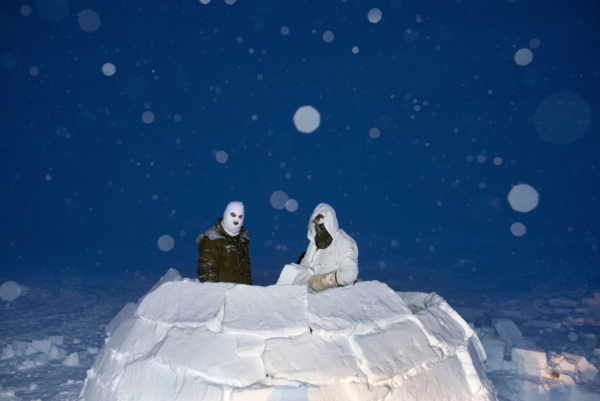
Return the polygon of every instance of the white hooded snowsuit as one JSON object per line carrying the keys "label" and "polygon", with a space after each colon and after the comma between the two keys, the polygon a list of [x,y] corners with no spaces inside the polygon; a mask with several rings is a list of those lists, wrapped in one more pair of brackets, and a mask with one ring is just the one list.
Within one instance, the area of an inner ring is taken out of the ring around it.
{"label": "white hooded snowsuit", "polygon": [[[300,264],[313,270],[315,275],[322,275],[337,270],[337,283],[341,286],[352,284],[357,280],[358,272],[358,250],[356,242],[338,226],[338,221],[334,210],[329,204],[321,203],[315,209],[309,221],[307,238],[311,240],[304,257]],[[323,217],[325,227],[333,239],[332,243],[325,249],[318,249],[315,240],[316,233],[314,220],[320,213]]]}

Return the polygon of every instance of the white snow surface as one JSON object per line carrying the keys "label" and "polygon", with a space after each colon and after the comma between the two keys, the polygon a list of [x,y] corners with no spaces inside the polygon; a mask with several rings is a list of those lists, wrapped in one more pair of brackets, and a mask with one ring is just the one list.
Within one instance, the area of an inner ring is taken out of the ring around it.
{"label": "white snow surface", "polygon": [[218,283],[200,283],[195,280],[165,282],[142,299],[134,315],[124,320],[108,339],[89,371],[79,401],[132,400],[416,400],[496,401],[496,396],[484,369],[485,353],[477,335],[443,299],[435,294],[396,293],[383,283],[372,281],[310,294],[305,285],[277,285],[265,287]]}

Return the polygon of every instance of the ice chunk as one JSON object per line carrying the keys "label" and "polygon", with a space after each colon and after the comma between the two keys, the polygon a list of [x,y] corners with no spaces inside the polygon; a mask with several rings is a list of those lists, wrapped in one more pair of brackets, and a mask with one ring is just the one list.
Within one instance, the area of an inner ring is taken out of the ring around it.
{"label": "ice chunk", "polygon": [[160,280],[143,296],[139,299],[138,304],[141,304],[145,297],[147,296],[164,284],[168,282],[178,282],[183,281],[183,279],[179,272],[175,268],[170,268],[164,276],[162,276]]}
{"label": "ice chunk", "polygon": [[137,312],[139,316],[152,321],[179,327],[199,327],[205,325],[211,330],[217,332],[221,331],[221,322],[223,318],[223,312],[225,296],[225,291],[235,286],[235,284],[227,283],[200,283],[192,281],[167,282],[146,296],[139,306]]}
{"label": "ice chunk", "polygon": [[309,331],[307,312],[307,288],[303,286],[280,286],[276,285],[265,287],[238,285],[226,291],[225,296],[225,311],[222,326],[223,332],[239,334],[252,334],[266,337],[298,335]]}
{"label": "ice chunk", "polygon": [[207,400],[223,400],[223,389],[203,382],[194,377],[189,376],[149,359],[142,359],[133,363],[126,368],[122,378],[118,383],[115,394],[117,399],[124,401],[142,400],[147,401],[182,400],[196,401]]}
{"label": "ice chunk", "polygon": [[539,377],[546,377],[546,373],[549,369],[546,353],[542,351],[531,350],[522,348],[512,348],[511,359],[518,364],[518,372],[521,374],[527,374]]}
{"label": "ice chunk", "polygon": [[511,350],[514,346],[521,345],[526,345],[525,341],[516,325],[510,320],[500,320],[495,324],[495,328],[505,344],[505,355],[511,355]]}
{"label": "ice chunk", "polygon": [[49,336],[48,338],[53,344],[58,345],[63,345],[64,341],[64,337],[62,336]]}
{"label": "ice chunk", "polygon": [[17,369],[22,370],[29,369],[34,367],[41,366],[45,364],[47,360],[47,358],[46,354],[40,352],[31,355],[22,362],[17,368]]}
{"label": "ice chunk", "polygon": [[87,352],[92,355],[94,355],[98,353],[99,349],[96,347],[87,347]]}
{"label": "ice chunk", "polygon": [[592,381],[597,375],[599,371],[596,367],[592,364],[583,356],[563,352],[562,355],[566,358],[573,360],[577,365],[578,372]]}
{"label": "ice chunk", "polygon": [[79,357],[77,352],[74,352],[69,355],[69,357],[68,355],[62,363],[63,365],[68,366],[79,366],[79,361],[80,363]]}
{"label": "ice chunk", "polygon": [[307,285],[308,279],[313,273],[308,267],[303,266],[293,263],[291,264],[286,264],[282,270],[276,285]]}
{"label": "ice chunk", "polygon": [[14,349],[11,345],[6,345],[3,349],[2,355],[1,359],[7,359],[12,358],[15,354],[16,353]]}
{"label": "ice chunk", "polygon": [[252,385],[260,379],[266,378],[262,360],[257,356],[241,356],[236,353],[237,336],[224,333],[215,333],[204,327],[196,328],[179,328],[175,327],[170,330],[155,356],[155,360],[164,365],[191,369],[207,380],[219,382],[238,387]]}
{"label": "ice chunk", "polygon": [[51,340],[45,340],[39,341],[36,340],[32,341],[31,346],[36,351],[45,353],[47,355],[50,351],[52,344]]}
{"label": "ice chunk", "polygon": [[500,341],[493,340],[487,339],[483,339],[482,344],[486,352],[487,358],[485,365],[488,372],[498,370],[502,370],[504,358],[504,342]]}
{"label": "ice chunk", "polygon": [[359,368],[348,337],[344,336],[336,336],[326,337],[314,334],[305,333],[299,336],[284,338],[274,338],[267,340],[265,350],[262,356],[267,374],[272,377],[292,380],[315,384],[332,383],[353,377],[359,373]]}
{"label": "ice chunk", "polygon": [[61,360],[67,353],[64,349],[54,344],[52,344],[48,353],[48,360]]}
{"label": "ice chunk", "polygon": [[105,328],[105,332],[106,336],[110,337],[117,329],[121,325],[123,321],[134,316],[137,309],[137,304],[131,302],[126,304],[112,320],[107,324]]}
{"label": "ice chunk", "polygon": [[23,341],[13,341],[12,346],[16,353],[16,355],[25,355],[26,349],[29,347],[30,343]]}
{"label": "ice chunk", "polygon": [[385,284],[375,281],[361,282],[355,285],[307,295],[308,307],[308,320],[313,333],[348,334],[364,334],[376,328],[403,320],[412,314],[405,302],[392,290]]}
{"label": "ice chunk", "polygon": [[378,330],[364,335],[351,336],[350,340],[358,356],[362,360],[361,369],[368,377],[369,383],[374,384],[406,372],[412,368],[426,362],[441,359],[431,346],[427,338],[421,329],[420,324],[409,317],[407,320],[393,324],[383,331]]}
{"label": "ice chunk", "polygon": [[129,354],[139,356],[145,355],[151,351],[157,343],[161,342],[165,337],[170,327],[165,325],[138,318],[130,318],[125,321],[117,330],[105,346],[108,349],[113,349],[121,353]]}

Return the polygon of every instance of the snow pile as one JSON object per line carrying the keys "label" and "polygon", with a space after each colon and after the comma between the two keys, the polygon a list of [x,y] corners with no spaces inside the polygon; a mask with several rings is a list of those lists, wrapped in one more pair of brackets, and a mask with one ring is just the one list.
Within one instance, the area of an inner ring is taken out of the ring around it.
{"label": "snow pile", "polygon": [[[487,355],[485,366],[490,378],[494,382],[499,398],[509,400],[550,401],[600,401],[600,396],[590,388],[598,388],[600,380],[599,370],[594,364],[598,362],[596,353],[590,352],[597,344],[595,333],[576,333],[572,326],[581,325],[585,323],[596,324],[598,318],[589,313],[600,297],[600,293],[593,293],[593,298],[570,299],[561,297],[545,300],[533,300],[531,306],[519,300],[508,300],[499,305],[484,304],[489,309],[465,308],[456,308],[467,321],[472,321],[481,326],[474,330],[482,339],[482,343]],[[524,339],[520,327],[530,333],[541,334],[545,336],[560,336],[569,342],[584,342],[587,348],[575,344],[573,348],[589,357],[567,352],[549,352],[532,341]],[[491,321],[492,327],[484,326]]]}
{"label": "snow pile", "polygon": [[69,365],[68,358],[65,358],[67,352],[63,347],[63,336],[50,336],[43,340],[34,340],[30,342],[26,341],[13,341],[12,344],[7,344],[2,350],[2,356],[0,356],[0,360],[4,360],[12,358],[16,356],[27,356],[17,365],[17,369],[24,370],[44,365],[52,361],[63,361],[63,364]]}
{"label": "snow pile", "polygon": [[308,295],[306,286],[282,285],[264,287],[217,283],[200,283],[196,280],[176,280],[162,284],[144,297],[133,314],[118,314],[121,323],[115,327],[90,370],[80,397],[80,401],[129,400],[358,400],[466,400],[488,401],[497,400],[484,370],[485,352],[476,334],[443,299],[435,294],[397,293],[376,280]]}

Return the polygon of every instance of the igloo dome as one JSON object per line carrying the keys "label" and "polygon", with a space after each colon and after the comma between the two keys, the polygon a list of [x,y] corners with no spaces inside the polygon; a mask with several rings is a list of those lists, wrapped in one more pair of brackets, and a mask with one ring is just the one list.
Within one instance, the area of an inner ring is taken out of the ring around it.
{"label": "igloo dome", "polygon": [[118,401],[283,400],[374,401],[378,400],[451,401],[495,401],[496,397],[484,370],[485,353],[476,334],[443,299],[434,293],[396,293],[383,283],[372,281],[310,294],[305,286],[296,285],[252,286],[223,283],[200,283],[196,280],[183,279],[172,269],[139,303],[126,305],[106,328],[108,339],[90,370],[79,401]]}

